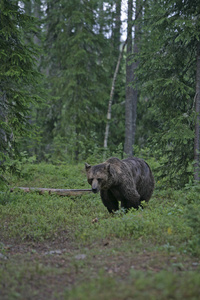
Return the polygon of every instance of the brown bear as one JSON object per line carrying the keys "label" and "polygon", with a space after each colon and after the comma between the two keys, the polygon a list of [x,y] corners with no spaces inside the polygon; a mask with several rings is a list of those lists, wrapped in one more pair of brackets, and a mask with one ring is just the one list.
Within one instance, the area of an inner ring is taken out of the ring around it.
{"label": "brown bear", "polygon": [[132,157],[122,160],[112,157],[103,163],[96,165],[92,166],[86,163],[85,166],[87,177],[88,182],[92,187],[92,191],[96,193],[100,191],[101,198],[103,203],[106,207],[110,213],[119,210],[119,200],[121,203],[121,208],[127,209],[134,208],[138,209],[138,208],[143,200],[147,202],[149,201],[152,195],[154,188],[154,179],[150,168],[148,164],[143,160],[138,158]]}

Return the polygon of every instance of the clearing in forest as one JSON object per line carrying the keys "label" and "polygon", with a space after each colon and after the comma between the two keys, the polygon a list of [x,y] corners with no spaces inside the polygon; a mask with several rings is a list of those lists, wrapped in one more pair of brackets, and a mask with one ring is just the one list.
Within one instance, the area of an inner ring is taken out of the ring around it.
{"label": "clearing in forest", "polygon": [[[111,216],[101,202],[100,196],[91,193],[75,196],[62,196],[45,193],[41,195],[35,192],[26,193],[22,191],[9,192],[4,190],[0,196],[0,299],[88,299],[112,300],[120,299],[199,299],[200,291],[200,263],[198,245],[198,215],[195,216],[195,211],[199,211],[199,204],[195,200],[199,191],[193,189],[187,191],[160,190],[158,187],[148,205],[143,209],[133,210],[125,214],[120,211]],[[25,165],[19,178],[13,177],[8,179],[13,186],[18,186],[72,189],[78,188],[83,189],[89,188],[84,171],[84,165],[63,165],[57,166],[44,164],[36,165]]]}

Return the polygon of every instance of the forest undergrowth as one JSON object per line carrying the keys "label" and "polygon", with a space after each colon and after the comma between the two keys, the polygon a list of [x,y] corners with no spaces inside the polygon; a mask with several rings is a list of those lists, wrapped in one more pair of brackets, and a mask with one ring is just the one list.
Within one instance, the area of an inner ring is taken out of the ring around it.
{"label": "forest undergrowth", "polygon": [[23,186],[32,187],[78,189],[89,188],[84,169],[84,163],[76,165],[72,164],[61,164],[57,165],[42,163],[27,163],[22,166],[18,176],[8,174],[6,178],[10,184],[7,188],[3,188],[0,195],[0,299],[96,299],[190,299],[199,299],[200,289],[199,283],[200,279],[200,215],[199,186],[190,184],[180,191],[168,187],[164,189],[164,184],[156,179],[156,189],[148,205],[144,204],[144,208],[129,211],[126,215],[122,210],[110,215],[101,202],[100,195],[90,193],[79,196],[61,196],[45,193],[41,195],[36,192],[27,193],[16,189],[10,193],[10,188]]}

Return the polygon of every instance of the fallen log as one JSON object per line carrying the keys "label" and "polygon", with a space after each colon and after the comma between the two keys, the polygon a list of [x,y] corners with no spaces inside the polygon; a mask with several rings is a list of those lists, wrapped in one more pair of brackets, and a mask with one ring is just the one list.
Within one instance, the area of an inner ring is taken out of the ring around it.
{"label": "fallen log", "polygon": [[45,194],[43,193],[48,192],[50,196],[53,192],[53,194],[57,194],[61,196],[74,196],[81,195],[85,193],[92,192],[91,189],[61,189],[43,188],[25,187],[15,187],[9,190],[12,192],[15,190],[20,189],[24,191],[25,192],[30,192],[32,191],[39,192],[39,194]]}

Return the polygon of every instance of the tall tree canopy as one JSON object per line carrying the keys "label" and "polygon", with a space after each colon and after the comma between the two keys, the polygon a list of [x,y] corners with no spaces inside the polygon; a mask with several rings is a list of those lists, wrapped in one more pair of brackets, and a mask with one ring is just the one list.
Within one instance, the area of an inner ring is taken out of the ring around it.
{"label": "tall tree canopy", "polygon": [[[133,29],[134,34],[129,36],[127,47],[119,69],[119,74],[113,78],[120,51],[124,43],[121,33],[121,0],[111,1],[93,0],[89,1],[69,0],[6,1],[2,0],[0,4],[0,39],[1,43],[0,56],[0,143],[2,150],[1,162],[8,151],[12,152],[15,141],[22,140],[20,150],[29,151],[30,155],[37,154],[38,159],[57,159],[82,160],[92,153],[102,153],[108,104],[112,105],[112,117],[109,121],[109,134],[106,141],[109,156],[118,151],[123,157],[123,151],[126,147],[125,141],[130,141],[127,154],[136,153],[147,146],[150,154],[160,161],[160,174],[167,179],[166,182],[182,186],[195,176],[199,180],[199,132],[200,82],[199,59],[200,5],[199,1],[167,1],[161,0],[129,1],[129,28]],[[21,139],[22,132],[27,128],[27,122],[37,126],[37,136]],[[42,89],[46,91],[45,101],[38,106],[34,104],[41,95]],[[115,88],[112,92],[112,99],[109,103],[112,80],[115,84]],[[43,73],[43,78],[38,83],[39,71]],[[131,120],[124,122],[128,114]],[[40,46],[40,56],[38,57],[38,46]],[[127,91],[125,86],[128,77]],[[192,166],[195,158],[195,168]]]}
{"label": "tall tree canopy", "polygon": [[27,127],[27,117],[29,113],[30,104],[38,99],[38,92],[37,94],[39,73],[35,64],[37,55],[37,49],[30,38],[30,33],[34,34],[36,31],[35,21],[33,17],[26,15],[24,11],[16,1],[10,1],[2,0],[0,3],[0,65],[0,143],[1,150],[0,155],[1,166],[3,166],[3,162],[7,156],[13,152],[13,148],[19,137],[23,134]]}
{"label": "tall tree canopy", "polygon": [[[43,44],[45,54],[41,61],[42,68],[46,74],[46,86],[49,91],[49,96],[46,107],[37,111],[36,123],[41,122],[41,126],[43,133],[42,143],[40,143],[40,154],[49,152],[50,155],[56,151],[60,152],[62,158],[62,153],[67,154],[70,159],[81,159],[87,155],[94,147],[102,148],[105,128],[106,112],[109,99],[109,94],[113,75],[119,52],[120,40],[120,17],[121,1],[117,1],[116,6],[110,1],[104,2],[95,0],[89,1],[65,1],[60,0],[56,1],[47,1],[46,12],[43,18]],[[116,138],[119,144],[123,137],[123,129],[120,135],[116,131],[112,122],[111,127],[111,133],[109,143],[111,147]],[[119,101],[119,85],[124,85],[117,80],[117,85],[114,104]],[[62,145],[62,151],[58,150],[57,145]],[[116,122],[116,118],[112,121]],[[119,122],[123,124],[123,120]]]}
{"label": "tall tree canopy", "polygon": [[[46,66],[48,69],[48,76],[51,87],[52,94],[56,100],[51,103],[53,118],[56,118],[56,124],[54,121],[54,135],[60,135],[71,142],[71,146],[77,160],[79,153],[85,150],[81,147],[82,143],[91,147],[89,140],[91,136],[94,136],[98,125],[103,129],[103,124],[104,114],[103,105],[105,98],[107,76],[106,67],[106,41],[103,35],[99,32],[95,14],[97,14],[98,6],[96,1],[83,2],[81,1],[52,1],[48,3],[47,18],[47,29],[45,47],[47,54]],[[69,151],[69,148],[66,143],[66,150]]]}
{"label": "tall tree canopy", "polygon": [[[177,181],[177,185],[182,184],[187,182],[189,174],[193,174],[190,165],[194,157],[193,151],[194,139],[194,104],[196,77],[196,66],[197,46],[199,38],[200,21],[199,17],[200,11],[200,4],[196,1],[160,1],[146,1],[146,5],[144,11],[142,27],[143,35],[142,33],[141,49],[139,55],[140,64],[138,70],[138,80],[140,87],[140,102],[143,107],[148,106],[149,110],[147,114],[143,111],[139,121],[146,123],[145,119],[148,118],[148,131],[150,127],[152,128],[151,145],[155,151],[159,151],[161,156],[163,157],[164,175],[170,174],[172,179]],[[145,136],[145,130],[143,132]]]}

